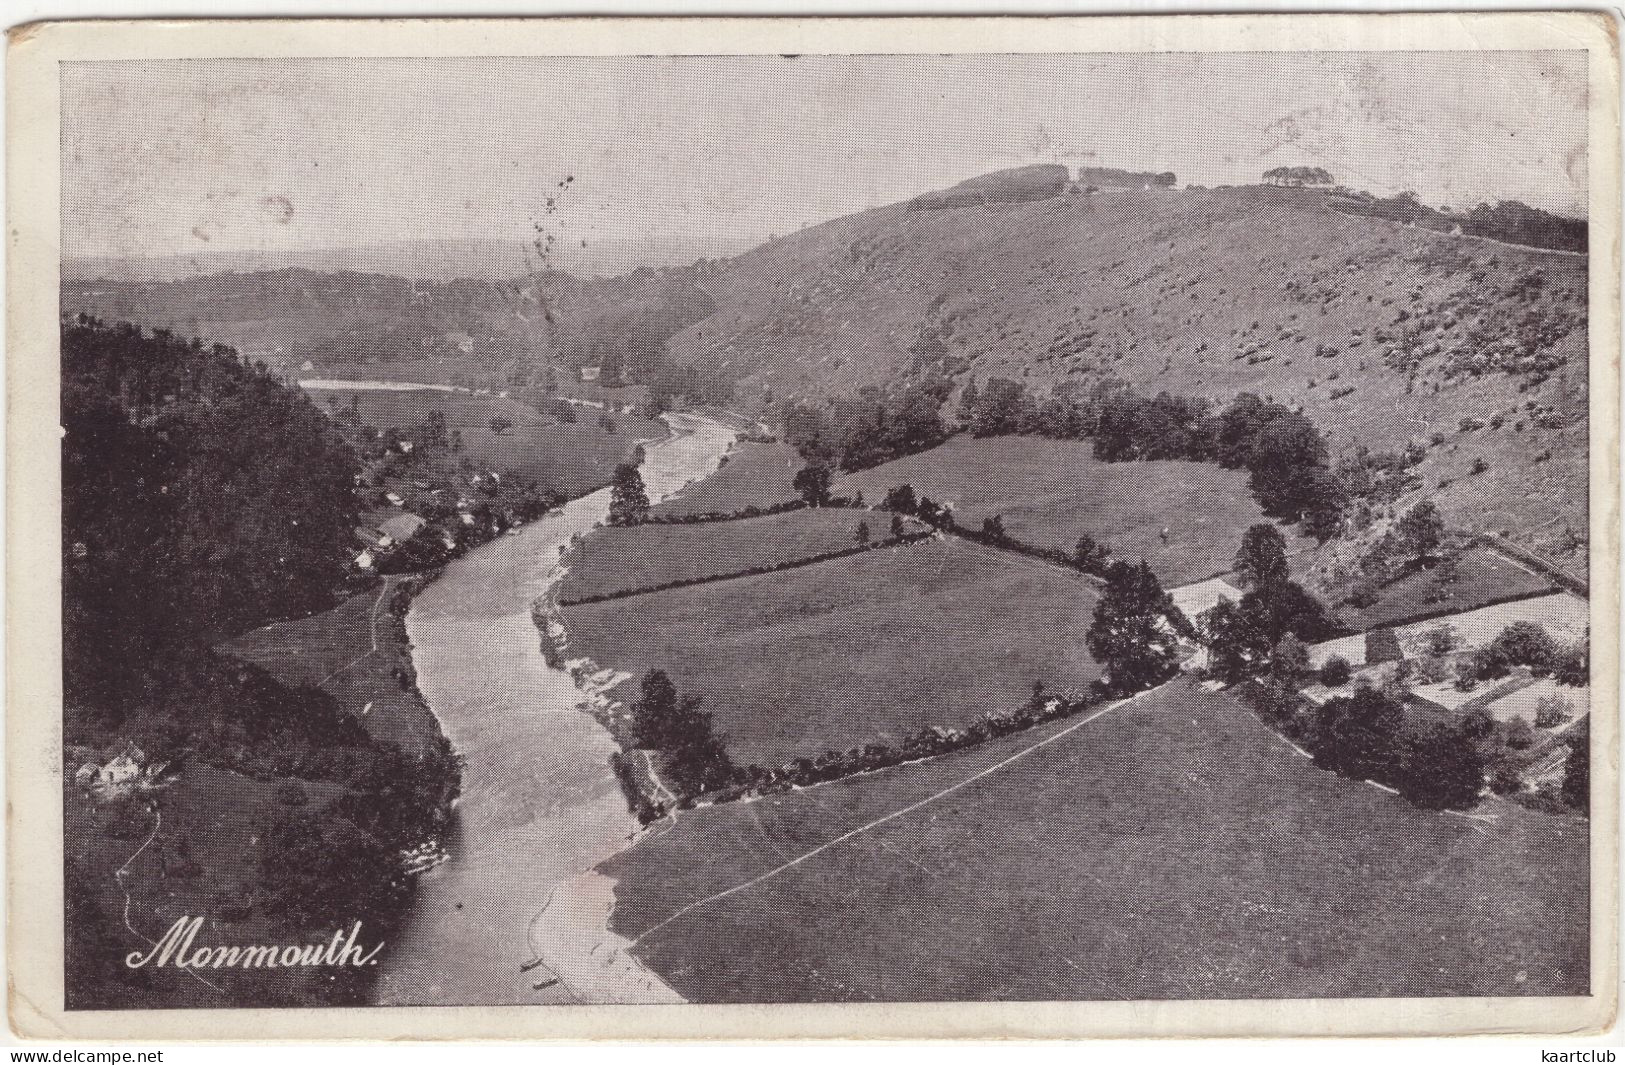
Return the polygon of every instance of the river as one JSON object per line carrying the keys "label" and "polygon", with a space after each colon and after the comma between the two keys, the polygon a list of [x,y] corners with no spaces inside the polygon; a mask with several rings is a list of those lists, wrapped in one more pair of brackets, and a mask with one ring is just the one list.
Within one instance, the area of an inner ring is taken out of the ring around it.
{"label": "river", "polygon": [[[607,929],[614,884],[593,868],[629,844],[638,828],[608,763],[615,742],[582,707],[585,697],[566,672],[545,664],[531,606],[558,579],[561,548],[608,516],[607,488],[569,503],[555,513],[454,560],[416,599],[406,621],[420,689],[466,764],[461,798],[447,843],[450,859],[420,877],[413,906],[385,953],[375,995],[383,1005],[681,1002],[681,998],[638,964]],[[642,474],[652,502],[715,470],[736,433],[715,422],[689,415],[669,415],[673,437],[647,446]]]}

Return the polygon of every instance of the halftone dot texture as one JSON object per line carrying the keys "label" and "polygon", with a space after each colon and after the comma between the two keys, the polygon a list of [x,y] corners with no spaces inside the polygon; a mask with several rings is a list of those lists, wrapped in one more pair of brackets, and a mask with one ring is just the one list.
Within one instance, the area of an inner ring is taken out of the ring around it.
{"label": "halftone dot texture", "polygon": [[[1107,463],[1075,432],[960,434],[941,446],[834,476],[833,492],[877,501],[900,483],[949,506],[965,529],[1001,523],[1002,546],[950,535],[856,551],[858,521],[887,536],[886,514],[833,507],[744,517],[794,501],[802,458],[788,442],[703,424],[651,451],[642,472],[661,524],[598,532],[609,471],[662,427],[632,412],[561,408],[527,369],[551,355],[575,400],[616,403],[622,393],[601,375],[631,349],[725,373],[750,412],[914,381],[937,386],[953,419],[970,383],[1015,383],[1034,407],[1083,401],[1104,381],[1224,404],[1245,391],[1308,413],[1336,456],[1412,453],[1415,483],[1358,516],[1375,535],[1413,498],[1435,499],[1452,527],[1482,538],[1445,582],[1431,571],[1401,574],[1347,616],[1396,629],[1447,607],[1517,617],[1587,567],[1587,262],[1562,240],[1472,225],[1462,213],[1503,198],[1583,215],[1588,195],[1582,53],[1310,54],[233,61],[65,65],[62,212],[71,297],[88,309],[229,343],[291,377],[337,378],[309,392],[323,410],[408,429],[437,410],[476,460],[577,497],[559,516],[472,553],[407,603],[396,577],[324,614],[256,630],[222,647],[293,685],[318,686],[378,737],[418,751],[442,729],[468,763],[447,863],[422,876],[370,996],[383,1003],[1202,998],[1584,994],[1588,975],[1585,823],[1504,803],[1475,818],[1421,810],[1374,787],[1317,770],[1230,696],[1180,682],[1125,704],[825,786],[688,811],[656,825],[637,847],[621,777],[669,797],[659,758],[622,751],[610,735],[645,670],[661,668],[710,711],[739,763],[768,766],[968,723],[1101,676],[1084,645],[1100,583],[1057,562],[1086,535],[1178,590],[1227,579],[1240,533],[1263,517],[1243,470],[1182,458]],[[131,885],[161,883],[183,834],[201,862],[225,866],[254,844],[256,804],[288,803],[272,784],[199,765],[163,834],[138,816],[114,836]],[[1359,598],[1360,555],[1287,532],[1294,575],[1334,598]],[[248,292],[227,279],[127,291],[96,283],[295,266],[313,269]],[[1258,185],[1279,167],[1324,167],[1338,189]],[[348,378],[457,382],[459,390],[361,387]],[[151,899],[127,912],[145,936],[162,930]],[[370,497],[362,531],[406,508]],[[253,888],[247,883],[210,901],[236,913]]]}

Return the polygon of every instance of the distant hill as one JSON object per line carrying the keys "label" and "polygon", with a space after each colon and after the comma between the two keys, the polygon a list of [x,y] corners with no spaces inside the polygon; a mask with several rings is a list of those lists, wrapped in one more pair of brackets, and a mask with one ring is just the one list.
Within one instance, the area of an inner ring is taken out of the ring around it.
{"label": "distant hill", "polygon": [[812,226],[731,258],[592,281],[555,273],[544,286],[558,325],[544,329],[533,284],[483,280],[428,283],[372,274],[298,271],[231,275],[154,285],[65,282],[63,308],[178,328],[274,361],[368,367],[422,380],[477,374],[533,381],[549,359],[566,367],[620,362],[637,381],[669,363],[733,381],[736,406],[769,417],[785,402],[853,394],[864,386],[936,380],[956,395],[970,380],[1015,379],[1040,396],[1055,388],[1083,392],[1104,378],[1226,402],[1245,390],[1302,408],[1326,432],[1335,453],[1423,448],[1422,487],[1459,527],[1501,532],[1573,570],[1584,571],[1587,556],[1587,259],[1474,235],[1583,237],[1583,222],[1557,225],[1514,204],[1461,216],[1332,190],[1262,186],[1173,189],[1172,176],[1100,169],[1092,192],[1056,165],[986,174],[948,190]]}
{"label": "distant hill", "polygon": [[1424,447],[1423,486],[1454,522],[1478,530],[1502,530],[1572,567],[1584,568],[1587,488],[1587,265],[1584,256],[1527,248],[1348,213],[1321,191],[1259,186],[1210,190],[1126,189],[920,210],[899,204],[849,216],[781,238],[727,262],[703,282],[718,310],[671,338],[672,358],[721,369],[734,377],[742,405],[842,394],[901,380],[946,377],[957,391],[972,379],[1011,378],[1042,394],[1054,387],[1081,390],[1109,375],[1152,393],[1165,389],[1225,401],[1247,390],[1305,409],[1340,452]]}
{"label": "distant hill", "polygon": [[584,280],[563,272],[512,280],[464,279],[436,283],[377,273],[299,269],[213,275],[160,282],[63,281],[61,310],[138,323],[233,346],[248,360],[296,374],[307,361],[320,376],[365,375],[440,382],[527,385],[543,375],[549,357],[568,367],[618,361],[637,376],[651,372],[671,334],[711,313],[713,302],[698,282],[709,268],[641,269],[617,278]]}
{"label": "distant hill", "polygon": [[[63,261],[64,281],[170,282],[215,274],[269,272],[292,269],[377,273],[421,281],[446,282],[463,279],[504,280],[521,276],[532,269],[526,258],[527,246],[521,241],[477,240],[414,240],[343,248],[264,251],[202,251],[185,255],[148,258],[81,257]],[[719,237],[703,241],[663,240],[618,240],[590,241],[584,246],[562,246],[553,256],[554,266],[580,277],[616,277],[639,269],[689,265],[703,258],[726,257],[748,249],[754,242],[746,238]]]}

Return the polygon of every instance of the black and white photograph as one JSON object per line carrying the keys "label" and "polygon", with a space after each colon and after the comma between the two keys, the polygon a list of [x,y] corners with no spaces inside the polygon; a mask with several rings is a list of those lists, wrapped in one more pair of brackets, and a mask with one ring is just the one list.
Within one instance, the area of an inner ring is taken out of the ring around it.
{"label": "black and white photograph", "polygon": [[[47,121],[11,129],[48,146],[29,237],[11,244],[33,299],[11,301],[12,430],[11,521],[38,533],[28,555],[9,537],[12,776],[42,820],[14,822],[8,898],[43,995],[23,1012],[112,1030],[168,1012],[370,1008],[375,1033],[425,1007],[511,1007],[536,1032],[578,1007],[1061,1004],[1072,1018],[1135,1004],[1362,1002],[1497,1002],[1527,1030],[1612,1023],[1617,805],[1617,453],[1618,263],[1618,106],[1612,16],[1498,16],[1480,48],[1299,17],[1205,46],[1179,19],[1026,21],[1026,51],[961,33],[937,49],[881,24],[850,49],[758,19],[767,48],[665,42],[647,21],[625,28],[612,54],[517,24],[454,54],[416,54],[335,23],[319,55],[225,28],[221,46],[67,52],[30,68]],[[12,36],[13,67],[40,42]]]}

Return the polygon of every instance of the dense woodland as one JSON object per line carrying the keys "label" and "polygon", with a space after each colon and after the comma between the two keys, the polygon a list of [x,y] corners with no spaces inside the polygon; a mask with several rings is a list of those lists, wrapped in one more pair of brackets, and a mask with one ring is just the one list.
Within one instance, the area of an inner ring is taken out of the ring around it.
{"label": "dense woodland", "polygon": [[[250,903],[271,919],[388,919],[407,887],[398,854],[436,831],[457,788],[459,764],[446,743],[416,759],[370,735],[317,688],[289,689],[260,669],[212,652],[213,643],[271,620],[328,609],[347,589],[359,458],[326,417],[303,396],[221,347],[83,318],[62,323],[63,518],[65,743],[98,759],[133,742],[151,763],[171,762],[184,788],[189,769],[206,765],[263,781],[339,784],[337,801],[319,805],[288,801],[263,810],[260,892]],[[98,903],[95,888],[69,868],[69,936],[84,948],[71,950],[70,988],[82,1004],[117,1002],[123,936],[116,930],[120,917]],[[112,829],[127,832],[141,815],[132,807]]]}

